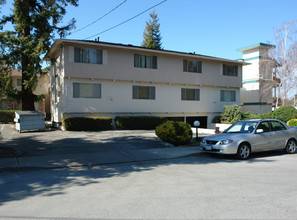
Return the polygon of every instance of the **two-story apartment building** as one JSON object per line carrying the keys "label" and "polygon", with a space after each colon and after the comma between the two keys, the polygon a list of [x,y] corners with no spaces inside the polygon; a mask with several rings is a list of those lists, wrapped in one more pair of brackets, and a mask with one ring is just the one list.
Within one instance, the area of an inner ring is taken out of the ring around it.
{"label": "two-story apartment building", "polygon": [[47,55],[49,59],[56,58],[56,63],[51,68],[50,74],[51,86],[51,104],[52,122],[59,123],[65,117],[73,116],[77,117],[88,116],[107,116],[115,118],[117,116],[159,116],[183,120],[191,123],[194,120],[200,120],[202,127],[208,127],[214,117],[221,113],[224,105],[240,104],[240,90],[242,83],[242,66],[246,64],[241,61],[237,61],[201,55],[193,53],[188,53],[165,50],[157,50],[134,46],[94,41],[70,40],[56,40]]}

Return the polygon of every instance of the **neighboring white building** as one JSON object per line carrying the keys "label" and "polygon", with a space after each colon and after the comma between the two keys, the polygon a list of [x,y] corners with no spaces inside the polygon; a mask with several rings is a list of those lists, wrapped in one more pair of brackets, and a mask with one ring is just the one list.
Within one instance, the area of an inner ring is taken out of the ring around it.
{"label": "neighboring white building", "polygon": [[115,118],[117,116],[160,116],[180,119],[190,123],[198,119],[201,123],[201,127],[209,127],[211,122],[214,117],[221,114],[224,105],[240,104],[240,89],[242,85],[242,66],[247,64],[241,61],[237,61],[200,55],[193,53],[187,53],[172,51],[151,49],[129,45],[115,44],[96,41],[68,40],[56,40],[47,55],[48,59],[57,58],[56,64],[51,67],[50,75],[51,83],[51,105],[52,121],[59,124],[63,117],[76,116],[107,116]]}
{"label": "neighboring white building", "polygon": [[269,44],[261,43],[238,49],[238,51],[243,52],[243,61],[252,64],[243,66],[242,81],[242,88],[240,92],[240,97],[241,107],[243,111],[249,111],[252,113],[266,113],[272,110],[272,92],[271,81],[273,80],[272,69],[266,69],[271,65],[267,65],[267,62],[272,62],[271,59],[268,59],[268,51],[276,47]]}

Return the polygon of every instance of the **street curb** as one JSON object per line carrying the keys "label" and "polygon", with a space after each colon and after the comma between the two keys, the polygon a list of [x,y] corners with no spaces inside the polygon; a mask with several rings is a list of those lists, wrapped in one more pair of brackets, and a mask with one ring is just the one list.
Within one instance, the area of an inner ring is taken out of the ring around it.
{"label": "street curb", "polygon": [[[19,172],[33,171],[44,170],[64,169],[79,168],[87,167],[102,166],[113,165],[128,164],[132,163],[151,162],[156,161],[171,160],[196,156],[204,152],[196,152],[198,153],[193,153],[175,157],[158,158],[145,160],[133,160],[118,162],[110,162],[98,163],[94,163],[75,165],[56,166],[46,167],[36,167],[32,166],[22,167],[17,167],[19,166],[14,167],[0,168],[0,173]],[[9,158],[12,159],[16,159],[17,161],[17,158]]]}

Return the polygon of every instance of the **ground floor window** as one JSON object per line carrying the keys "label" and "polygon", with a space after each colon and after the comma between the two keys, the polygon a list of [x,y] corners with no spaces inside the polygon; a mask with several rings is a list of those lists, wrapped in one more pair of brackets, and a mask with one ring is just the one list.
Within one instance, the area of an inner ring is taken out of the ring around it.
{"label": "ground floor window", "polygon": [[226,90],[221,90],[220,93],[220,101],[227,102],[235,102],[236,100],[236,91]]}
{"label": "ground floor window", "polygon": [[155,99],[155,87],[153,86],[133,86],[132,93],[133,100],[134,99]]}
{"label": "ground floor window", "polygon": [[73,98],[101,98],[101,84],[97,84],[83,83],[73,83]]}

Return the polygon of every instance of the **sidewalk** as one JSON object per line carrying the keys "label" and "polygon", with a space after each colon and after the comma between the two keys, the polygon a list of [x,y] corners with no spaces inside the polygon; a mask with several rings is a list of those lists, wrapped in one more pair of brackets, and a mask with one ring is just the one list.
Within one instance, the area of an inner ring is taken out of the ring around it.
{"label": "sidewalk", "polygon": [[47,169],[73,167],[113,164],[135,162],[177,158],[201,152],[200,147],[196,146],[186,147],[174,147],[159,140],[153,131],[117,131],[95,132],[72,132],[56,130],[57,131],[31,132],[19,133],[14,129],[14,125],[0,125],[1,132],[2,136],[1,145],[15,148],[21,155],[17,158],[0,158],[0,171],[15,170],[40,169]]}

